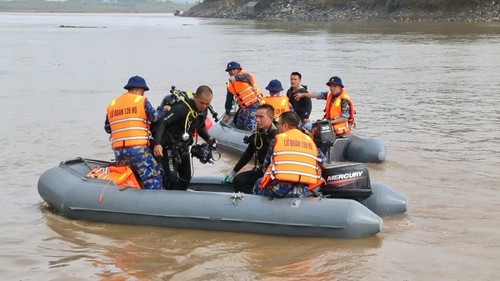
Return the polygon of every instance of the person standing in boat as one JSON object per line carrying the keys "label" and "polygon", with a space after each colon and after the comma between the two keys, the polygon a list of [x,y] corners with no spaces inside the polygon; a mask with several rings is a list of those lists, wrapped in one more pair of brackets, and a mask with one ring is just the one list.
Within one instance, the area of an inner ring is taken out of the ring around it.
{"label": "person standing in boat", "polygon": [[[270,144],[278,132],[276,127],[273,122],[274,112],[273,106],[269,104],[263,104],[258,107],[256,111],[255,117],[257,129],[253,131],[252,135],[245,138],[244,142],[248,144],[246,149],[238,162],[233,169],[224,179],[223,183],[232,182],[235,192],[253,193],[253,188],[256,179],[261,178],[263,174],[262,166]],[[236,175],[247,163],[249,163],[254,155],[255,167],[251,170],[242,172]]]}
{"label": "person standing in boat", "polygon": [[[332,76],[326,84],[331,90],[327,92],[312,92],[296,94],[294,99],[299,100],[305,97],[321,99],[326,100],[324,120],[330,120],[337,137],[348,137],[350,133],[351,129],[355,128],[355,124],[354,117],[355,113],[353,103],[345,90],[341,79],[337,76]],[[312,123],[310,122],[304,125],[304,129],[311,131],[312,127]]]}
{"label": "person standing in boat", "polygon": [[163,112],[160,110],[155,110],[144,95],[145,91],[149,90],[144,79],[139,76],[132,76],[124,87],[128,91],[112,101],[108,104],[105,125],[105,131],[111,135],[110,139],[117,164],[123,166],[129,166],[139,177],[143,189],[162,189],[163,183],[159,165],[155,160],[149,147],[150,131],[150,123],[161,119]]}
{"label": "person standing in boat", "polygon": [[326,161],[325,155],[316,146],[312,139],[298,129],[300,121],[299,117],[293,112],[285,112],[279,118],[277,125],[279,132],[271,144],[263,165],[265,172],[263,177],[257,180],[253,189],[253,193],[279,198],[288,197],[299,197],[312,190],[322,185],[324,181],[321,176],[321,169]]}
{"label": "person standing in boat", "polygon": [[195,132],[211,146],[216,142],[208,133],[205,127],[205,121],[207,114],[207,110],[213,98],[213,93],[210,87],[204,85],[198,87],[193,99],[182,99],[172,106],[172,107],[158,125],[154,138],[154,155],[161,158],[161,162],[166,176],[165,185],[166,189],[186,190],[189,183],[192,177],[190,153],[189,148],[193,143],[193,136]]}
{"label": "person standing in boat", "polygon": [[288,89],[286,94],[290,101],[292,107],[297,114],[301,120],[301,124],[305,124],[309,122],[309,117],[312,110],[312,105],[311,98],[307,97],[303,97],[298,100],[295,99],[296,95],[300,93],[307,93],[307,87],[301,84],[302,82],[302,75],[298,72],[292,72],[290,76],[290,88]]}
{"label": "person standing in boat", "polygon": [[283,89],[282,85],[280,81],[276,79],[270,81],[268,85],[265,89],[269,91],[269,96],[264,97],[260,104],[269,104],[273,106],[274,110],[274,116],[273,118],[277,120],[280,115],[284,112],[291,111],[291,107],[290,102],[287,96],[281,96],[280,94]]}
{"label": "person standing in boat", "polygon": [[244,130],[252,130],[255,126],[255,112],[263,97],[261,92],[256,83],[253,76],[249,73],[243,71],[241,66],[238,62],[232,61],[228,63],[225,71],[229,73],[229,79],[227,83],[227,92],[225,106],[225,115],[222,121],[226,124],[229,120],[230,112],[232,108],[234,99],[236,99],[239,109],[234,117],[234,121],[236,128]]}

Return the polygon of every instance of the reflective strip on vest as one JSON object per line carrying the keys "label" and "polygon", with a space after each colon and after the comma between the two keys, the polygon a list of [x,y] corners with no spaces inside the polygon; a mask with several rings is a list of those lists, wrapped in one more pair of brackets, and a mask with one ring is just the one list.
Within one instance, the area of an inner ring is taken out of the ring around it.
{"label": "reflective strip on vest", "polygon": [[292,164],[302,166],[308,167],[316,170],[320,170],[318,169],[320,168],[314,165],[309,164],[295,161],[276,161],[274,162],[276,165],[283,164]]}
{"label": "reflective strip on vest", "polygon": [[113,143],[124,141],[131,140],[148,140],[149,138],[150,137],[138,136],[136,137],[125,137],[112,140],[110,141]]}
{"label": "reflective strip on vest", "polygon": [[140,127],[125,127],[127,128],[118,129],[114,130],[114,133],[125,132],[123,131],[134,130],[139,130],[150,131],[146,128]]}
{"label": "reflective strip on vest", "polygon": [[242,107],[245,108],[259,101],[259,99],[257,95],[255,93],[252,87],[249,87],[244,90],[236,94],[238,104],[243,105]]}
{"label": "reflective strip on vest", "polygon": [[321,175],[314,175],[307,173],[297,171],[289,170],[273,171],[275,170],[264,173],[270,175],[274,180],[275,176],[273,175],[282,174],[289,174],[303,176],[312,178],[317,179],[321,178]]}
{"label": "reflective strip on vest", "polygon": [[122,119],[116,120],[112,122],[110,122],[110,125],[116,124],[121,122],[132,121],[141,121],[147,124],[150,124],[150,121],[146,119],[140,118],[124,118],[126,119]]}
{"label": "reflective strip on vest", "polygon": [[308,157],[317,160],[317,157],[306,153],[294,151],[281,151],[279,152],[274,152],[273,155],[285,155],[283,154],[298,155]]}

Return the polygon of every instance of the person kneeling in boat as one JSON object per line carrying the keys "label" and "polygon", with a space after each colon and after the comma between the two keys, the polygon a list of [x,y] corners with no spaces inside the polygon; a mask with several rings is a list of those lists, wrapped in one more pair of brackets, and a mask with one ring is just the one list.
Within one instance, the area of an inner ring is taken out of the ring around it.
{"label": "person kneeling in boat", "polygon": [[291,111],[292,108],[288,96],[281,96],[280,93],[284,90],[280,81],[276,79],[270,81],[268,85],[265,89],[269,91],[269,96],[264,97],[260,104],[269,104],[273,106],[274,110],[274,119],[277,120],[282,113],[285,112]]}
{"label": "person kneeling in boat", "polygon": [[161,162],[166,176],[165,185],[165,189],[171,189],[186,190],[189,183],[192,177],[190,153],[189,148],[193,143],[193,135],[195,131],[202,138],[208,143],[210,147],[214,145],[215,141],[208,133],[205,127],[205,121],[207,114],[207,110],[213,98],[213,91],[207,86],[203,85],[197,89],[193,99],[182,100],[174,105],[158,125],[154,138],[154,155],[161,158]]}
{"label": "person kneeling in boat", "polygon": [[107,108],[107,112],[105,124],[105,131],[111,134],[110,138],[116,161],[117,166],[129,166],[139,177],[143,189],[162,189],[163,183],[159,165],[155,160],[149,147],[150,129],[150,123],[159,120],[163,115],[162,110],[155,110],[144,95],[145,91],[149,90],[144,79],[139,76],[134,76],[129,79],[128,83],[123,87],[129,91],[110,102]]}
{"label": "person kneeling in boat", "polygon": [[[329,92],[313,92],[296,94],[294,99],[299,100],[304,97],[322,99],[326,100],[324,120],[330,120],[336,135],[339,138],[349,137],[351,129],[355,128],[355,124],[354,117],[355,113],[353,103],[345,90],[341,79],[336,76],[332,76],[326,84],[330,90]],[[312,130],[312,123],[310,122],[303,125],[305,130],[310,131]]]}
{"label": "person kneeling in boat", "polygon": [[[263,176],[262,166],[266,155],[268,151],[270,143],[274,138],[278,132],[276,127],[273,122],[274,114],[273,106],[269,104],[263,104],[258,107],[255,115],[256,125],[257,127],[249,137],[245,137],[244,142],[248,144],[246,149],[238,162],[233,169],[224,179],[223,183],[232,182],[235,192],[253,193],[253,187],[256,179]],[[253,169],[248,171],[242,172],[236,175],[252,158],[254,156],[255,165]]]}
{"label": "person kneeling in boat", "polygon": [[271,144],[267,155],[264,162],[264,167],[266,170],[263,177],[257,181],[254,187],[253,192],[257,194],[280,198],[287,197],[299,197],[316,188],[321,186],[324,182],[321,176],[321,169],[326,161],[325,155],[316,146],[313,140],[307,135],[301,132],[298,128],[300,120],[298,116],[293,112],[285,112],[280,117],[277,125],[279,133]]}

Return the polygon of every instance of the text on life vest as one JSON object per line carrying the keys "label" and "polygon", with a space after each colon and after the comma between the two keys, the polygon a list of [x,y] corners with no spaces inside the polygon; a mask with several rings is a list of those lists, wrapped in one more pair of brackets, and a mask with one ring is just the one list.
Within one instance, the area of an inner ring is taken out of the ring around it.
{"label": "text on life vest", "polygon": [[137,113],[137,107],[135,106],[131,107],[120,108],[112,110],[111,110],[109,118],[122,115],[127,114]]}
{"label": "text on life vest", "polygon": [[284,146],[302,147],[303,148],[309,149],[313,149],[312,144],[312,143],[304,141],[301,141],[289,139],[285,139],[284,142]]}

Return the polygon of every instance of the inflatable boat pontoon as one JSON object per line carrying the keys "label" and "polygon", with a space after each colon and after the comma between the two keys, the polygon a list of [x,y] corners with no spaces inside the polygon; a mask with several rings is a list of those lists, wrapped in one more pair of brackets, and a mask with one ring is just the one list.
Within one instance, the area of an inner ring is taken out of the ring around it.
{"label": "inflatable boat pontoon", "polygon": [[[366,163],[380,163],[386,160],[386,149],[382,142],[376,138],[369,138],[351,134],[350,138],[342,138],[332,139],[332,143],[326,149],[329,162],[339,162],[344,161]],[[238,154],[242,154],[248,145],[243,142],[244,137],[251,134],[251,132],[235,128],[231,117],[227,124],[219,122],[212,125],[209,131],[210,135],[218,140],[218,145],[221,149]],[[328,134],[328,132],[321,132],[321,134]]]}
{"label": "inflatable boat pontoon", "polygon": [[222,177],[194,177],[187,191],[175,190],[147,190],[118,186],[111,181],[85,177],[95,167],[104,167],[111,163],[104,161],[77,158],[77,159],[61,162],[59,166],[50,169],[43,173],[38,182],[38,192],[45,202],[58,212],[71,219],[107,222],[112,223],[147,225],[259,233],[292,236],[313,236],[343,238],[359,238],[374,235],[381,230],[382,220],[374,211],[382,215],[406,212],[406,199],[385,185],[372,184],[373,195],[361,202],[348,199],[332,199],[317,197],[271,199],[263,196],[238,193],[233,193],[231,185],[221,183]]}

